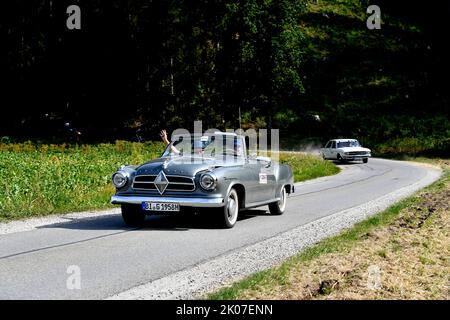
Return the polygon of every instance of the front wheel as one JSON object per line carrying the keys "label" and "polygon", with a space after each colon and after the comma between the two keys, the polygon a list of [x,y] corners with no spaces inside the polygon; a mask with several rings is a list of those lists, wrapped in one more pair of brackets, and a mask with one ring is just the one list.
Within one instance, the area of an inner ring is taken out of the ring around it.
{"label": "front wheel", "polygon": [[225,206],[218,209],[218,218],[221,225],[226,228],[233,228],[236,223],[238,215],[239,209],[239,202],[238,195],[235,189],[231,189],[225,201]]}
{"label": "front wheel", "polygon": [[276,202],[272,203],[269,204],[269,210],[272,215],[280,215],[284,213],[286,205],[287,198],[287,194],[286,189],[284,186],[281,191],[280,198],[280,200]]}
{"label": "front wheel", "polygon": [[124,220],[125,224],[131,227],[141,227],[144,223],[145,218],[145,214],[144,213],[139,205],[136,205],[122,204],[121,208],[123,220]]}
{"label": "front wheel", "polygon": [[344,160],[339,153],[338,155],[337,153],[337,160],[342,163],[344,162]]}
{"label": "front wheel", "polygon": [[363,163],[368,163],[368,158],[363,158]]}

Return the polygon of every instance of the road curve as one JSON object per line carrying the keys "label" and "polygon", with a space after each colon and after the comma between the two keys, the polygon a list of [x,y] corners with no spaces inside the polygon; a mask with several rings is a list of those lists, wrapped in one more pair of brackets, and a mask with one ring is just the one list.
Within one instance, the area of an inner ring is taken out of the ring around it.
{"label": "road curve", "polygon": [[[294,230],[311,225],[328,217],[336,217],[332,225],[340,224],[336,213],[347,212],[353,208],[361,208],[377,199],[382,199],[403,189],[403,197],[439,178],[440,171],[430,167],[414,165],[410,163],[377,159],[371,159],[368,164],[344,164],[341,173],[334,176],[321,178],[297,184],[295,194],[289,197],[285,214],[281,216],[270,216],[267,212],[267,207],[246,212],[233,229],[214,229],[207,223],[171,217],[148,217],[145,228],[133,229],[124,226],[120,215],[114,214],[69,223],[45,225],[33,230],[0,235],[0,299],[101,299],[113,296],[121,298],[154,298],[155,296],[133,295],[133,288],[145,287],[162,279],[168,279],[172,275],[191,270],[195,267],[213,261],[221,261],[221,265],[226,264],[227,255],[233,254],[239,256],[240,252],[260,243],[276,243],[276,239]],[[67,268],[74,265],[80,268],[81,289],[68,289],[67,280],[71,275]],[[226,278],[243,276],[237,270],[233,272],[233,264],[223,266]],[[202,278],[203,274],[193,274],[195,278]]]}

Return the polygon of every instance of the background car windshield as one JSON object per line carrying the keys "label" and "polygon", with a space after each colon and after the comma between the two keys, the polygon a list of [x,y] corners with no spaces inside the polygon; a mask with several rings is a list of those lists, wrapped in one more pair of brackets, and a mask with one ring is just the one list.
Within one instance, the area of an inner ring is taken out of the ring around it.
{"label": "background car windshield", "polygon": [[358,141],[356,140],[348,140],[350,141],[346,141],[338,142],[337,145],[338,148],[349,147],[359,147],[360,145]]}

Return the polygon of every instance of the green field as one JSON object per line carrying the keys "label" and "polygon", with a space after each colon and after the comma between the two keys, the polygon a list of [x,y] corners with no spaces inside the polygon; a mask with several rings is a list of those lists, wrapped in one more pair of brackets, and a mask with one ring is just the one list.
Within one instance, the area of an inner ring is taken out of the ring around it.
{"label": "green field", "polygon": [[109,198],[114,190],[110,179],[113,172],[123,164],[136,164],[158,156],[163,148],[162,143],[134,143],[118,141],[114,144],[85,145],[79,146],[59,145],[11,144],[0,145],[0,204],[0,220],[8,220],[55,213],[105,208],[109,207]]}
{"label": "green field", "polygon": [[[139,164],[159,156],[164,148],[163,144],[159,142],[138,143],[118,141],[114,144],[82,145],[53,145],[26,143],[18,144],[0,144],[0,221],[4,221],[60,213],[97,209],[110,208],[109,199],[115,190],[110,181],[112,173],[124,164]],[[331,163],[310,155],[286,155],[282,154],[279,161],[292,165],[296,181],[300,181],[337,173],[339,169]]]}

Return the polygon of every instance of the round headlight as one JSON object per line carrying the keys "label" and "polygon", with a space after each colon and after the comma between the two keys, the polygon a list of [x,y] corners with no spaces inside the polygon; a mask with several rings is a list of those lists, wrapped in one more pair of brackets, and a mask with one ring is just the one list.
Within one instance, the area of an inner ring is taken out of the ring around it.
{"label": "round headlight", "polygon": [[205,173],[201,175],[200,180],[200,184],[203,189],[210,191],[215,189],[216,185],[217,178],[212,174],[210,173]]}
{"label": "round headlight", "polygon": [[124,173],[120,172],[118,172],[114,174],[112,178],[112,181],[116,188],[120,188],[124,186],[125,185],[127,181],[127,177]]}

